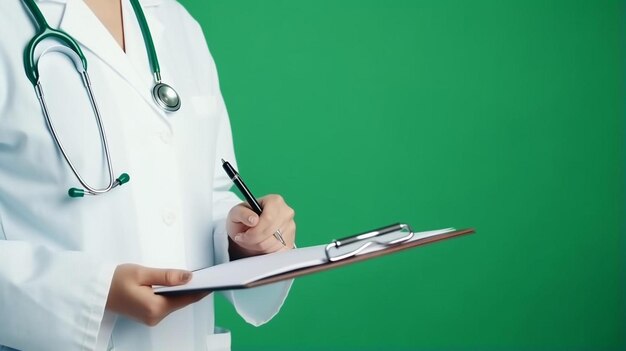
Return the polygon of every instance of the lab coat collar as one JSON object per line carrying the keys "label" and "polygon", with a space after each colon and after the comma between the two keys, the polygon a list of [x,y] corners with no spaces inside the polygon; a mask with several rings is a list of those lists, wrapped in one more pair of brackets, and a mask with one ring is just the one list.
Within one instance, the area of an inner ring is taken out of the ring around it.
{"label": "lab coat collar", "polygon": [[[123,79],[128,82],[151,107],[165,120],[165,114],[154,104],[151,94],[153,81],[151,72],[138,72],[132,64],[129,58],[114,40],[109,32],[96,17],[83,0],[38,0],[42,2],[49,2],[66,3],[59,27],[73,37],[80,43],[83,50],[88,49],[105,63]],[[164,29],[162,24],[155,17],[146,15],[154,43],[158,47],[159,40]],[[164,0],[141,0],[142,7],[159,5]],[[135,21],[134,13],[124,13],[125,17],[132,16],[132,20]],[[124,29],[127,33],[132,29],[128,27]]]}

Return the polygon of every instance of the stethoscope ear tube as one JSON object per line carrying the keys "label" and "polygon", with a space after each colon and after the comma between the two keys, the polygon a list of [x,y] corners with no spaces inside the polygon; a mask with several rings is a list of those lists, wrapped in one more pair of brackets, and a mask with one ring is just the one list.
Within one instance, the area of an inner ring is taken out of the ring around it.
{"label": "stethoscope ear tube", "polygon": [[40,29],[34,37],[30,41],[25,49],[23,58],[25,71],[27,76],[33,85],[37,84],[39,80],[39,75],[38,64],[35,59],[35,52],[38,45],[48,38],[54,39],[64,44],[64,45],[55,44],[45,49],[43,53],[39,55],[38,61],[46,52],[55,51],[64,53],[73,60],[78,71],[87,71],[87,61],[79,46],[72,37],[61,31],[46,26],[42,29]]}

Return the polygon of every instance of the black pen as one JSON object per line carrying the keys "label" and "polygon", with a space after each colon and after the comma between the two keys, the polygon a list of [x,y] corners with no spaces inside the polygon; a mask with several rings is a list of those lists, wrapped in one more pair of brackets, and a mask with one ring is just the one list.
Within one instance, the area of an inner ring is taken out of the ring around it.
{"label": "black pen", "polygon": [[[245,184],[242,179],[238,172],[234,169],[230,163],[222,159],[222,164],[223,168],[229,177],[237,187],[243,195],[253,211],[260,216],[262,212],[262,208],[256,199]],[[279,241],[286,247],[286,244],[279,229],[273,233],[275,238]]]}

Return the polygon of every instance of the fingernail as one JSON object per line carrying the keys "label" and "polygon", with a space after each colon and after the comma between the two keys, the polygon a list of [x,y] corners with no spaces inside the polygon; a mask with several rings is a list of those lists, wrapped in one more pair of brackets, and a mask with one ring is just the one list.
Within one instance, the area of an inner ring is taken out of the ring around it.
{"label": "fingernail", "polygon": [[241,234],[239,234],[235,236],[234,239],[236,242],[240,242],[243,241],[243,235]]}
{"label": "fingernail", "polygon": [[256,220],[256,216],[251,216],[248,218],[249,224],[254,224]]}
{"label": "fingernail", "polygon": [[185,282],[186,282],[191,279],[192,274],[190,272],[186,272],[182,274],[182,281]]}

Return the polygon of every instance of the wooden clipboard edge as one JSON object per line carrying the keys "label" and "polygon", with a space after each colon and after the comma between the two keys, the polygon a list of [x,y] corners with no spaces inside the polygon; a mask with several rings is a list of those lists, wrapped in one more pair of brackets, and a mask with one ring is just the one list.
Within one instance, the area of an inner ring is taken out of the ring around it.
{"label": "wooden clipboard edge", "polygon": [[476,232],[473,228],[467,228],[437,235],[413,241],[403,244],[396,245],[385,249],[349,258],[339,261],[327,263],[310,267],[299,269],[265,278],[255,281],[240,287],[233,287],[233,289],[240,289],[257,287],[310,274],[335,268],[341,266],[397,252],[443,240]]}

